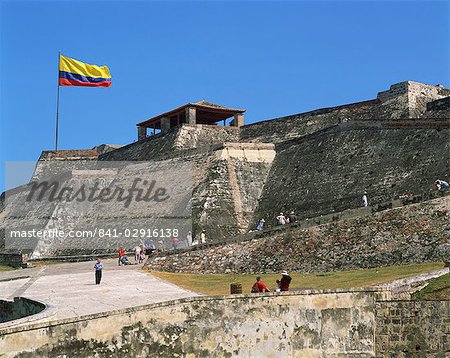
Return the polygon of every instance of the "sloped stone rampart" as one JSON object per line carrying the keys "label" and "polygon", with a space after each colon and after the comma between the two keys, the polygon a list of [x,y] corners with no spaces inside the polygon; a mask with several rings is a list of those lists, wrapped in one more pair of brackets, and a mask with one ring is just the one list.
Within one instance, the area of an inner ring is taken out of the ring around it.
{"label": "sloped stone rampart", "polygon": [[277,145],[277,153],[263,191],[255,217],[259,219],[264,218],[269,226],[274,224],[274,218],[281,212],[294,212],[301,218],[314,217],[325,214],[340,212],[346,209],[360,207],[362,194],[367,191],[369,204],[373,205],[396,199],[405,194],[419,195],[435,191],[434,181],[439,178],[445,180],[450,172],[450,131],[446,121],[430,123],[430,128],[419,128],[408,122],[388,123],[381,125],[374,123],[345,123],[333,128],[302,138],[295,139]]}
{"label": "sloped stone rampart", "polygon": [[245,241],[231,243],[213,247],[184,252],[153,256],[149,258],[145,266],[148,269],[175,272],[212,273],[256,273],[279,272],[283,270],[298,272],[324,272],[366,268],[432,261],[442,261],[450,256],[450,196],[442,198],[345,220],[307,228],[286,225],[285,230],[278,230],[266,236]]}

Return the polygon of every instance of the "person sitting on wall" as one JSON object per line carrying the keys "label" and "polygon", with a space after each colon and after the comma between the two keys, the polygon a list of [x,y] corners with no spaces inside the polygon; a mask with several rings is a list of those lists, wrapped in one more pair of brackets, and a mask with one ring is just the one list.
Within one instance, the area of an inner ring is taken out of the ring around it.
{"label": "person sitting on wall", "polygon": [[258,276],[257,278],[256,276],[256,281],[254,285],[252,287],[251,292],[254,293],[266,292],[270,292],[270,291],[267,287],[262,281],[260,276]]}
{"label": "person sitting on wall", "polygon": [[441,180],[439,180],[439,179],[435,181],[436,186],[438,191],[444,191],[448,189],[449,189],[450,186],[448,182]]}
{"label": "person sitting on wall", "polygon": [[276,282],[278,285],[280,291],[289,291],[289,287],[292,279],[288,274],[287,271],[283,271],[281,274],[282,276],[281,280],[276,280]]}
{"label": "person sitting on wall", "polygon": [[153,240],[149,239],[145,242],[145,249],[144,251],[146,255],[150,255],[152,252],[156,250],[155,244],[154,244]]}
{"label": "person sitting on wall", "polygon": [[177,250],[179,242],[179,241],[177,237],[173,237],[172,242],[172,246],[173,250]]}

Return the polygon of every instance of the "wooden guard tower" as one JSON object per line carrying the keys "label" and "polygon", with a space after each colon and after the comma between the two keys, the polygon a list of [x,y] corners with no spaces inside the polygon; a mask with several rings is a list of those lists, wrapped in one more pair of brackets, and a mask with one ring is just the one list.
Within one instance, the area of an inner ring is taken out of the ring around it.
{"label": "wooden guard tower", "polygon": [[144,121],[137,124],[138,140],[146,139],[147,135],[147,129],[149,128],[153,130],[154,135],[157,129],[164,133],[168,131],[171,127],[179,126],[184,123],[189,124],[199,124],[216,125],[217,122],[223,121],[224,125],[226,125],[226,120],[231,117],[234,117],[229,126],[240,127],[244,125],[244,114],[245,110],[226,107],[202,100],[194,103],[189,103],[177,108]]}

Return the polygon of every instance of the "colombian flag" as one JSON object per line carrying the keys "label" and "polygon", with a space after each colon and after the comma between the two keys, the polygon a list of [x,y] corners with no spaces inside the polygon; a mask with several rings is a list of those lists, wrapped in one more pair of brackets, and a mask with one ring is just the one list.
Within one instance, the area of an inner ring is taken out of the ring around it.
{"label": "colombian flag", "polygon": [[60,55],[59,68],[59,86],[78,86],[101,87],[107,87],[111,86],[111,77],[110,72],[107,66],[100,66],[87,64],[71,58]]}

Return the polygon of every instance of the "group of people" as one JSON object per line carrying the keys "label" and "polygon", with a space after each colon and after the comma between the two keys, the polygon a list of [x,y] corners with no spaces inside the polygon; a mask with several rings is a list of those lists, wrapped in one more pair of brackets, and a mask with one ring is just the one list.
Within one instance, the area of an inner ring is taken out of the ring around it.
{"label": "group of people", "polygon": [[[291,275],[290,277],[286,270],[281,273],[282,277],[278,280],[276,280],[277,287],[273,291],[278,292],[289,291],[289,287],[292,280]],[[260,276],[256,276],[256,281],[252,287],[251,290],[252,293],[269,292],[270,292],[266,285],[262,280]]]}
{"label": "group of people", "polygon": [[199,244],[204,244],[207,242],[206,231],[203,229],[200,233],[199,237],[193,237],[191,231],[189,231],[187,235],[186,240],[187,247],[195,246]]}
{"label": "group of people", "polygon": [[[158,240],[156,246],[152,239],[148,239],[145,243],[141,242],[142,243],[136,245],[134,249],[134,258],[135,264],[139,264],[145,261],[146,256],[150,254],[155,251],[162,252],[166,251],[166,246],[164,240]],[[191,231],[189,231],[186,237],[186,246],[188,247],[198,245],[199,243],[204,244],[207,242],[206,233],[203,229],[198,237],[193,238]],[[121,246],[118,250],[118,265],[132,265],[124,249]],[[171,238],[172,250],[177,250],[180,245],[180,240],[176,237]]]}
{"label": "group of people", "polygon": [[[146,252],[145,245],[136,245],[134,249],[134,258],[135,262],[134,264],[139,264],[145,261],[146,256]],[[133,264],[130,261],[125,250],[121,247],[118,250],[118,264],[119,266],[124,265],[124,266]]]}
{"label": "group of people", "polygon": [[295,223],[293,222],[297,221],[297,217],[293,211],[291,211],[290,214],[286,215],[281,212],[276,218],[277,224],[278,225],[283,225],[291,223]]}

